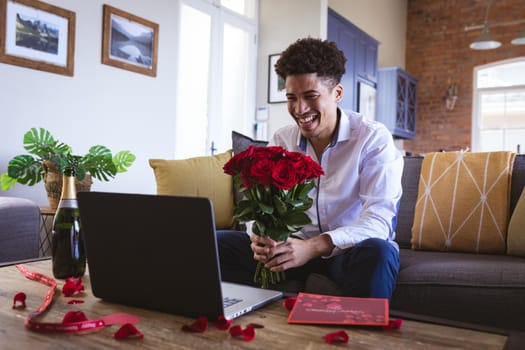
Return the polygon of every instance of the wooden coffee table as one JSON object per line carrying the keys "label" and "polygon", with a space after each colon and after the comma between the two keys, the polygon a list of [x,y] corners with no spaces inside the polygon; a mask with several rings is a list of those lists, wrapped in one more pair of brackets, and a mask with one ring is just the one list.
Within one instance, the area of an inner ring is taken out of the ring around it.
{"label": "wooden coffee table", "polygon": [[[287,324],[286,320],[288,312],[281,301],[274,303],[236,319],[233,324],[245,327],[250,323],[255,323],[264,327],[256,329],[255,339],[250,342],[230,337],[228,331],[217,330],[211,323],[209,329],[203,333],[188,333],[181,330],[183,325],[192,323],[195,319],[110,303],[93,297],[87,276],[82,280],[86,289],[83,296],[75,298],[84,300],[83,304],[69,305],[61,292],[63,281],[58,280],[58,285],[51,308],[41,320],[48,322],[60,322],[67,311],[80,310],[90,319],[118,312],[125,312],[139,316],[141,320],[136,327],[145,335],[143,340],[131,339],[117,341],[112,336],[119,326],[108,327],[101,331],[81,335],[38,333],[24,329],[24,319],[27,314],[39,307],[49,287],[27,279],[15,266],[0,267],[0,348],[17,350],[24,349],[91,349],[128,347],[146,349],[288,349],[334,349],[343,347],[350,349],[422,349],[426,350],[451,348],[460,349],[503,349],[508,338],[504,335],[406,320],[400,330],[384,330],[375,328],[334,326],[298,325]],[[349,335],[349,343],[336,346],[326,344],[323,339],[326,334],[344,329]],[[50,259],[23,264],[30,270],[52,277]],[[27,309],[12,309],[13,296],[20,291],[27,294]]]}

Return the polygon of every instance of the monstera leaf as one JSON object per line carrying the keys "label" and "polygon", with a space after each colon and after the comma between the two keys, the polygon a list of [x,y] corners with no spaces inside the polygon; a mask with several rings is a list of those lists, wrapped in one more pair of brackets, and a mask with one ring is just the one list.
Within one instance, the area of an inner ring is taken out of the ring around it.
{"label": "monstera leaf", "polygon": [[132,165],[136,158],[130,151],[120,151],[113,156],[110,149],[101,145],[92,146],[84,156],[74,155],[70,146],[55,139],[48,130],[41,128],[33,128],[24,134],[23,141],[23,148],[31,154],[15,156],[8,164],[8,171],[0,176],[0,187],[4,190],[10,189],[17,183],[31,186],[43,180],[45,171],[42,165],[45,162],[51,162],[62,174],[67,167],[72,170],[79,181],[83,180],[87,174],[101,181],[109,181],[118,173],[125,172]]}

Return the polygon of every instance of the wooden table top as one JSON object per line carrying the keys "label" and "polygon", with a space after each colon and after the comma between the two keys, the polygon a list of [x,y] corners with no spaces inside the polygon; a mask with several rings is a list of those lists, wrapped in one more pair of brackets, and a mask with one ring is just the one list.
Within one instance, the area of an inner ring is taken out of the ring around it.
{"label": "wooden table top", "polygon": [[56,208],[52,208],[47,206],[40,206],[40,209],[41,215],[50,215],[54,216],[56,212],[57,209]]}
{"label": "wooden table top", "polygon": [[[136,326],[144,335],[143,339],[116,340],[111,336],[120,326],[110,326],[103,330],[82,335],[39,333],[28,330],[24,327],[24,317],[40,306],[49,287],[40,283],[27,279],[15,266],[0,267],[0,348],[5,350],[36,349],[87,349],[118,348],[122,347],[148,349],[288,349],[333,349],[343,347],[351,349],[441,349],[445,348],[466,349],[504,349],[506,336],[407,320],[405,320],[400,330],[385,330],[362,327],[302,325],[288,324],[286,320],[288,312],[279,301],[235,319],[232,325],[239,325],[244,328],[250,323],[256,323],[264,327],[256,330],[256,337],[250,342],[230,337],[229,332],[216,329],[211,323],[207,331],[203,333],[188,333],[181,330],[182,325],[193,323],[194,319],[106,302],[92,296],[88,274],[83,278],[84,294],[73,298],[85,300],[82,304],[70,305],[66,302],[72,299],[64,297],[61,291],[64,281],[57,280],[58,286],[49,311],[38,320],[45,322],[60,322],[67,311],[78,310],[83,311],[88,318],[92,319],[118,312],[124,312],[139,316],[141,320]],[[330,345],[324,342],[324,335],[344,329],[349,336],[348,344]],[[25,264],[27,269],[52,277],[50,259]],[[27,309],[12,309],[13,298],[19,291],[27,294]]]}

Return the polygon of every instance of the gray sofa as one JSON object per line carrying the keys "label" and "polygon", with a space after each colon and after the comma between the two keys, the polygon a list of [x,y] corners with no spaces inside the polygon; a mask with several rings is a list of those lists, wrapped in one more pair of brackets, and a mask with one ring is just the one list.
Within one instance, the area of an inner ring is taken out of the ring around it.
{"label": "gray sofa", "polygon": [[[502,255],[422,251],[410,250],[411,227],[413,222],[419,175],[423,157],[406,157],[403,178],[404,193],[401,201],[397,231],[397,240],[400,246],[400,271],[397,285],[391,304],[392,309],[503,328],[525,330],[523,319],[525,312],[525,258]],[[525,155],[517,155],[513,167],[510,204],[511,216],[525,184]]]}
{"label": "gray sofa", "polygon": [[40,213],[38,205],[32,201],[27,199],[11,197],[0,197],[0,265],[2,265],[21,260],[36,258],[38,257],[38,253],[40,234]]}
{"label": "gray sofa", "polygon": [[[423,157],[405,157],[402,181],[403,194],[401,199],[396,230],[396,240],[400,247],[400,270],[397,284],[390,307],[393,312],[428,316],[437,319],[442,319],[499,328],[525,330],[525,323],[522,319],[525,315],[525,258],[506,255],[444,252],[412,250],[410,241],[420,174]],[[311,274],[305,283],[288,280],[274,287],[290,293],[304,290],[312,293],[340,295],[341,291],[334,282],[322,275]],[[516,155],[513,167],[510,202],[510,216],[514,209],[525,184],[525,155]],[[267,142],[254,140],[233,131],[232,136],[234,154],[242,151],[250,145],[264,146]]]}
{"label": "gray sofa", "polygon": [[[444,252],[412,250],[410,242],[421,167],[423,157],[405,157],[404,171],[402,180],[404,193],[401,199],[396,232],[396,240],[400,247],[400,270],[397,285],[390,306],[393,313],[396,311],[499,328],[525,330],[525,323],[522,319],[525,315],[525,258],[503,255]],[[518,155],[515,159],[513,169],[510,205],[511,215],[525,185],[525,155]],[[304,287],[305,291],[328,294],[341,294],[335,284],[323,276],[310,275]],[[302,288],[296,285],[292,288]]]}

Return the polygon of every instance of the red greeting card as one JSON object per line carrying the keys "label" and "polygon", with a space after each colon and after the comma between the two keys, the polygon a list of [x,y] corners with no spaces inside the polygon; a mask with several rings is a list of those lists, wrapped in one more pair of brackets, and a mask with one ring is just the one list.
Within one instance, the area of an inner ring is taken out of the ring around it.
{"label": "red greeting card", "polygon": [[388,300],[381,298],[364,298],[333,296],[305,293],[299,293],[295,304],[288,317],[288,323],[332,324],[360,325],[387,326],[389,321],[388,306]]}

